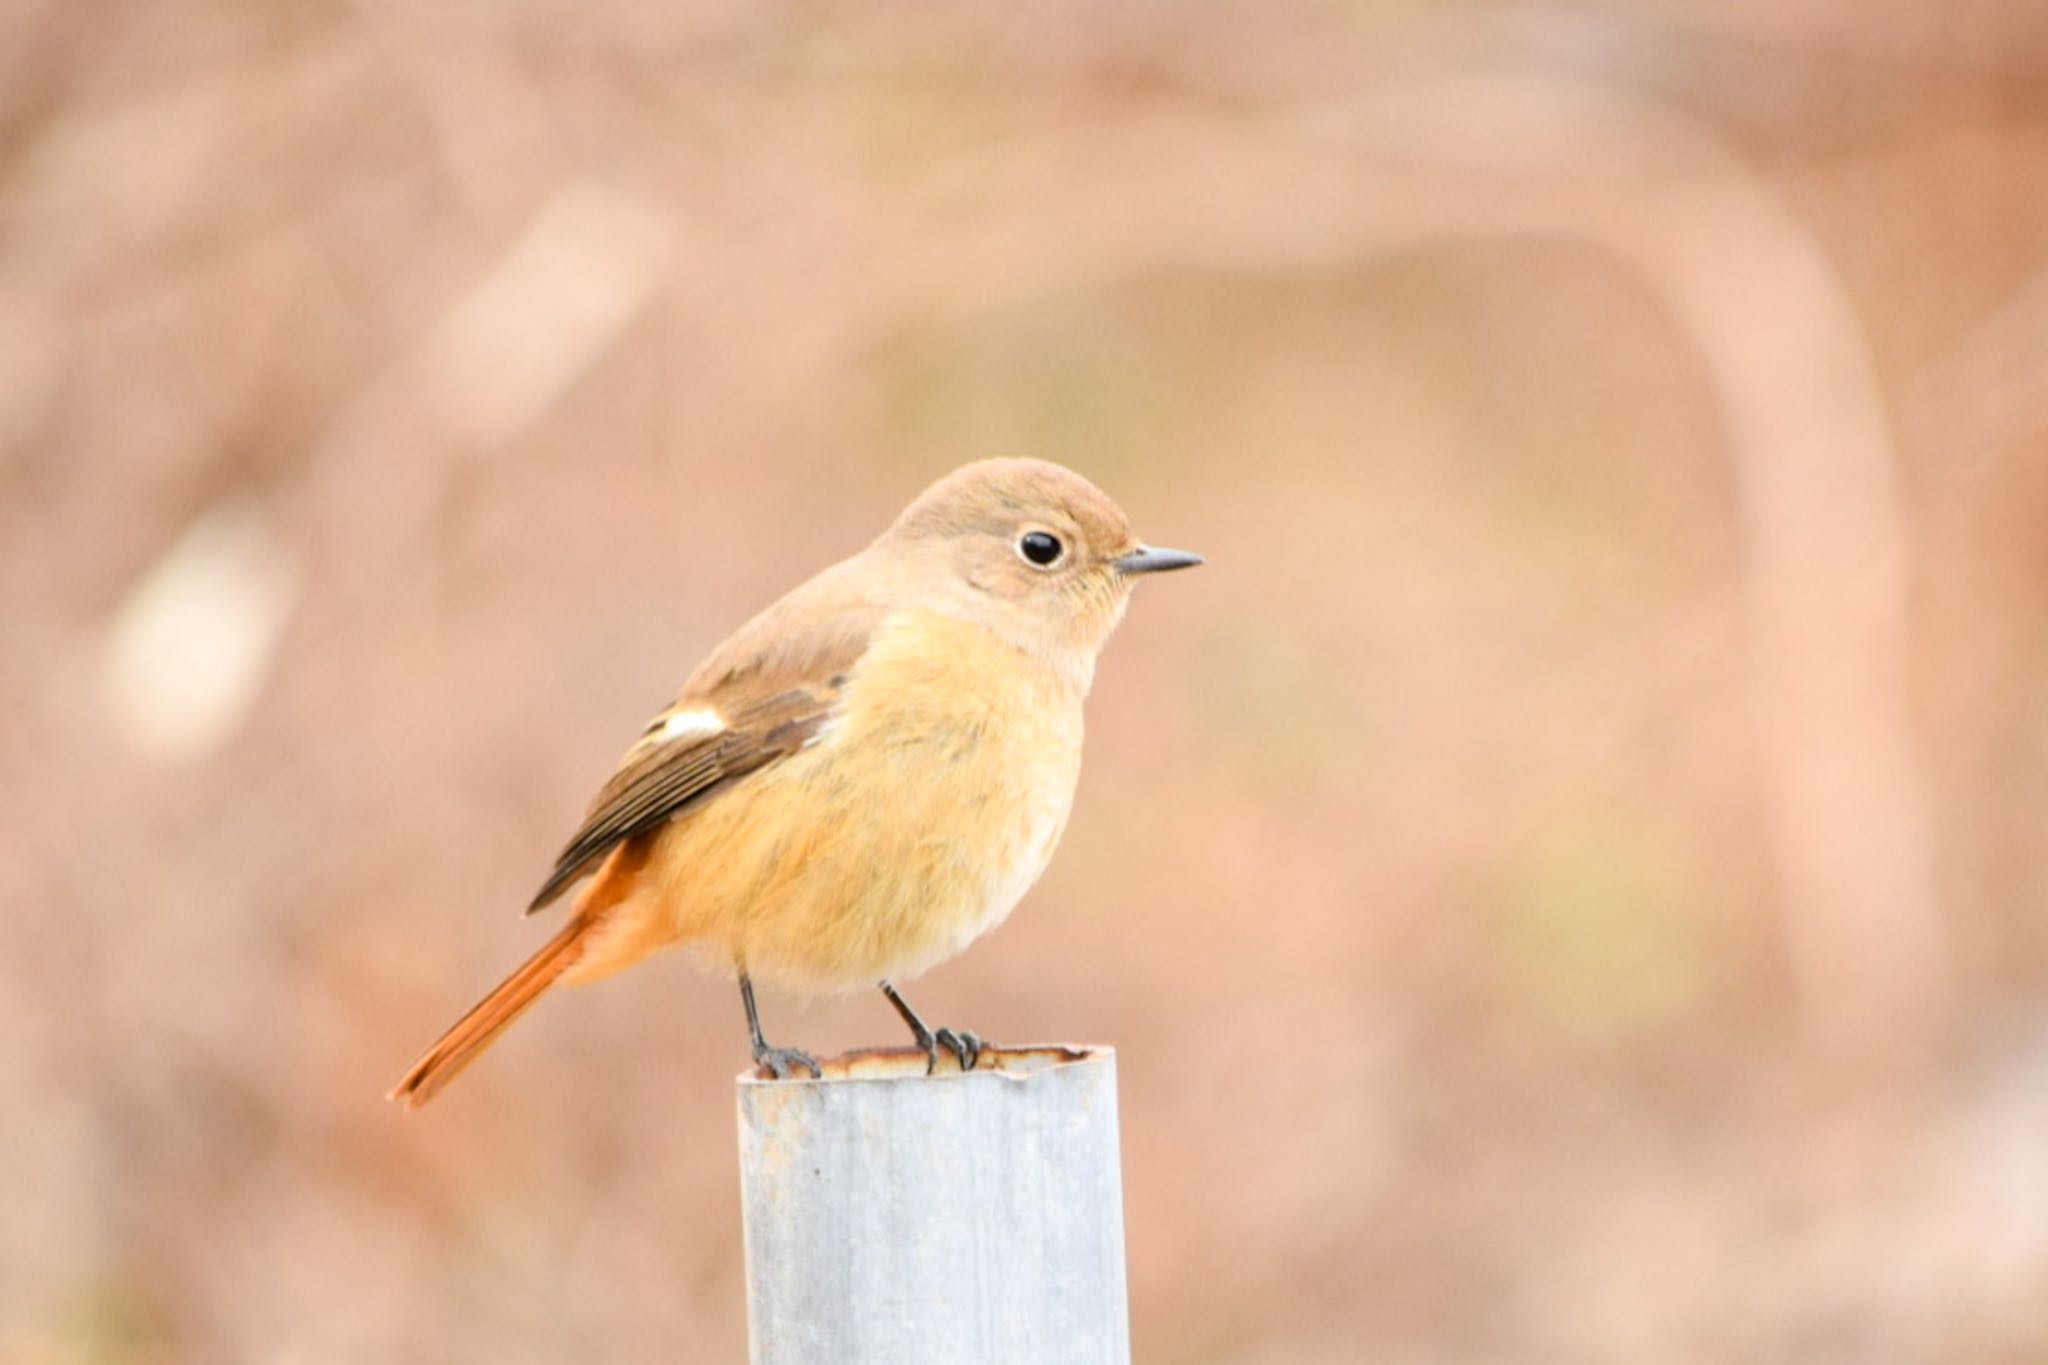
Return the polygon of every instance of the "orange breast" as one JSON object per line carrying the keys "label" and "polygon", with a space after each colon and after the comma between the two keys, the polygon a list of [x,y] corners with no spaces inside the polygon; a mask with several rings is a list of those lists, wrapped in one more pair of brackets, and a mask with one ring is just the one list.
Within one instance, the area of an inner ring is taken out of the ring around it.
{"label": "orange breast", "polygon": [[1074,680],[978,627],[931,613],[906,613],[885,624],[850,679],[843,711],[810,747],[742,782],[657,835],[607,952],[596,952],[581,977],[597,976],[658,946],[691,941],[757,976],[808,989],[850,988],[910,977],[958,951],[1005,916],[1042,872],[1065,825],[1080,767],[1082,690]]}

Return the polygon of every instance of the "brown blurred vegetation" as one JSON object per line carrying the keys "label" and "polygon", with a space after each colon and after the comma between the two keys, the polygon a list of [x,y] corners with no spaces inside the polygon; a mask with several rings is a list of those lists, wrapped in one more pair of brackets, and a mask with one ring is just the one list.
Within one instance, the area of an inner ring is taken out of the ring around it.
{"label": "brown blurred vegetation", "polygon": [[[1061,858],[1014,922],[913,993],[929,1014],[1010,1040],[1077,1037],[1121,1048],[1136,1349],[1147,1362],[2048,1360],[2048,14],[2023,0],[1027,5],[15,3],[0,21],[0,892],[0,1360],[41,1362],[737,1359],[744,1337],[729,1081],[744,1060],[738,1003],[679,959],[548,1003],[433,1110],[405,1120],[377,1098],[416,1048],[538,940],[516,913],[611,760],[702,652],[758,604],[866,539],[931,476],[985,453],[1039,453],[1092,474],[1159,540],[1208,552],[1210,568],[1145,590],[1099,674],[1087,777]],[[883,1003],[768,1001],[776,1036],[821,1051],[894,1036]]]}

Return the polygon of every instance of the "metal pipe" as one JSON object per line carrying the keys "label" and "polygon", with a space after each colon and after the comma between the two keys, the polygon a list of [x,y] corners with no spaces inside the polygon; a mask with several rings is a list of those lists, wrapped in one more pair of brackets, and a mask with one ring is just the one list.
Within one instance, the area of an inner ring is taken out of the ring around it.
{"label": "metal pipe", "polygon": [[921,1050],[879,1049],[827,1061],[823,1077],[777,1081],[746,1072],[737,1084],[752,1362],[756,1365],[852,1365],[874,1362],[1126,1365],[1129,1345],[1114,1050],[1040,1047],[985,1050],[977,1070],[963,1073],[949,1059],[930,1077]]}

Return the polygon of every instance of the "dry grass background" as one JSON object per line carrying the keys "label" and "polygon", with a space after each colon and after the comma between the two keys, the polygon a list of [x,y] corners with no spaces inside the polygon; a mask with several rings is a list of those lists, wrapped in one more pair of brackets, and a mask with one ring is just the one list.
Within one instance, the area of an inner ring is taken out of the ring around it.
{"label": "dry grass background", "polygon": [[[914,993],[928,1013],[1008,1039],[1081,1037],[1121,1048],[1136,1347],[1147,1362],[2014,1362],[2048,1359],[2048,21],[2024,0],[1642,0],[964,6],[15,0],[0,22],[0,887],[0,1360],[41,1362],[736,1359],[744,1339],[730,1093],[744,1038],[733,992],[675,960],[549,1003],[432,1111],[406,1120],[377,1098],[416,1048],[537,940],[516,912],[609,762],[700,654],[759,603],[867,538],[929,477],[987,453],[1040,453],[1090,472],[1160,541],[1207,551],[1211,567],[1145,590],[1099,674],[1088,772],[1062,856],[1015,921]],[[768,1007],[776,1037],[827,1050],[894,1035],[880,998]]]}

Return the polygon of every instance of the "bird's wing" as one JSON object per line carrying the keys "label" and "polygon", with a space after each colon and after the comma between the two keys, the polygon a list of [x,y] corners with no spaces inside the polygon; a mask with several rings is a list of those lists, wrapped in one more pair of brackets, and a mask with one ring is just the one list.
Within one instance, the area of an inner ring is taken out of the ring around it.
{"label": "bird's wing", "polygon": [[833,595],[799,591],[742,628],[696,671],[676,702],[652,721],[601,790],[529,906],[528,914],[546,906],[618,844],[655,828],[718,794],[735,780],[797,752],[814,739],[834,711],[882,613],[860,601],[831,601]]}

